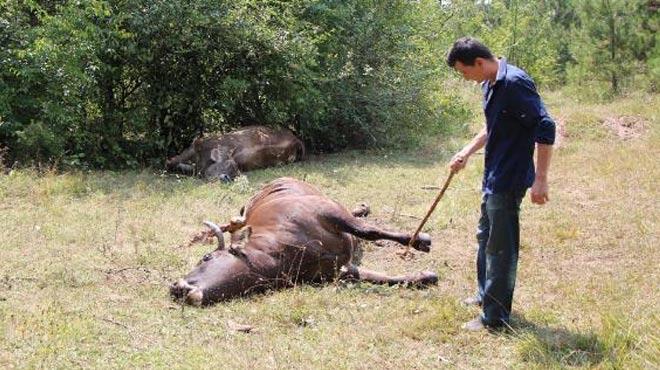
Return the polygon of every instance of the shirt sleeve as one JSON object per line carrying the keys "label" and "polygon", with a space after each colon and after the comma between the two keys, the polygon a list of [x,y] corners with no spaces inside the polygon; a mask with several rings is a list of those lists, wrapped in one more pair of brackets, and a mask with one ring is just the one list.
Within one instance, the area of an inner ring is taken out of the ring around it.
{"label": "shirt sleeve", "polygon": [[555,140],[555,123],[549,115],[545,115],[542,119],[536,129],[535,140],[538,143],[542,144],[553,145]]}
{"label": "shirt sleeve", "polygon": [[520,78],[512,81],[508,81],[507,87],[508,93],[508,108],[515,117],[523,126],[535,129],[535,141],[538,143],[552,145],[555,140],[555,123],[547,112],[543,103],[532,81],[524,78]]}

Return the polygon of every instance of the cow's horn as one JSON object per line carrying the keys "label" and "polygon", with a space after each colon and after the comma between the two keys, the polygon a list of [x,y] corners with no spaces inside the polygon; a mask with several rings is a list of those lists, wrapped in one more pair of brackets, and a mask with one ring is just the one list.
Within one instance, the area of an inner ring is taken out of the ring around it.
{"label": "cow's horn", "polygon": [[224,244],[224,238],[223,233],[220,227],[214,223],[210,221],[204,221],[203,223],[213,231],[218,240],[218,245],[217,249],[220,250],[224,249],[225,245]]}

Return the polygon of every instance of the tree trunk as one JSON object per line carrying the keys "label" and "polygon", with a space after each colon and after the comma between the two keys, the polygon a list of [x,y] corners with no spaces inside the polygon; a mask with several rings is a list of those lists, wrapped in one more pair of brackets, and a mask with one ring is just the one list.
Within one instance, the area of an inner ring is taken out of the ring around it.
{"label": "tree trunk", "polygon": [[619,90],[618,83],[618,73],[616,69],[616,45],[617,41],[616,32],[616,28],[615,11],[612,7],[609,1],[605,1],[605,5],[607,10],[609,14],[609,42],[610,50],[611,64],[613,68],[611,72],[611,87],[614,94],[618,94]]}

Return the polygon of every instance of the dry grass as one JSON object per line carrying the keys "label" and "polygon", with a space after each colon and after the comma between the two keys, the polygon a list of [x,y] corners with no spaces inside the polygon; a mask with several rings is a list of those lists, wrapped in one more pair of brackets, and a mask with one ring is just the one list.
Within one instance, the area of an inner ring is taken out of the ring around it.
{"label": "dry grass", "polygon": [[[167,284],[187,271],[210,246],[179,247],[201,228],[201,220],[227,221],[262,182],[286,175],[308,180],[349,207],[363,200],[371,205],[377,222],[412,231],[425,212],[436,193],[420,187],[444,180],[446,159],[463,140],[455,139],[441,150],[425,149],[418,153],[348,153],[313,159],[307,163],[252,173],[231,185],[210,184],[149,173],[51,173],[40,175],[23,169],[0,177],[0,336],[0,367],[187,368],[525,368],[657,368],[660,362],[658,276],[658,190],[660,142],[657,112],[658,96],[632,97],[601,105],[585,105],[554,92],[547,97],[549,109],[564,120],[566,137],[555,156],[551,176],[551,203],[540,208],[525,202],[522,213],[523,243],[514,308],[514,332],[505,335],[461,333],[459,325],[477,314],[477,310],[461,307],[457,302],[474,290],[474,232],[478,216],[480,156],[456,178],[426,227],[434,239],[434,251],[407,262],[397,258],[391,245],[364,244],[363,266],[394,273],[432,268],[442,276],[438,286],[427,290],[337,284],[280,291],[201,309],[178,306],[168,299]],[[641,137],[622,141],[601,125],[608,117],[639,116],[649,125]],[[232,324],[249,324],[255,329],[247,334],[232,330]]]}

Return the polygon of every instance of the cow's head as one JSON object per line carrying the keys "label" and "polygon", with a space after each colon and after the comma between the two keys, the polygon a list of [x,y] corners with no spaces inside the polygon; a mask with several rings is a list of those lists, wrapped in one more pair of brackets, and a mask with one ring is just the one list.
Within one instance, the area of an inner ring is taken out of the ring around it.
{"label": "cow's head", "polygon": [[240,174],[240,172],[236,163],[229,152],[229,151],[216,148],[210,152],[210,161],[209,165],[204,172],[204,179],[211,181],[219,180],[225,182],[231,181]]}
{"label": "cow's head", "polygon": [[222,238],[222,231],[215,225],[207,223],[215,232],[219,239],[218,248],[212,252],[205,254],[195,267],[187,275],[170,286],[170,295],[176,299],[195,306],[206,305],[237,296],[249,290],[259,283],[259,276],[257,271],[253,271],[253,267],[245,256],[241,255],[242,248],[249,238],[250,228],[246,227],[238,232],[238,237],[233,238],[232,245],[226,250]]}

